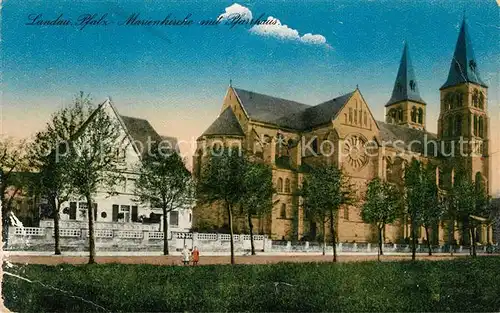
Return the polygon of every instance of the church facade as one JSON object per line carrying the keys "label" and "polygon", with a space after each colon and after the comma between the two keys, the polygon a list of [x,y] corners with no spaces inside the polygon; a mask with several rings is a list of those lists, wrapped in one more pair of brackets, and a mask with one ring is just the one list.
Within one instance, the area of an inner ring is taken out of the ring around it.
{"label": "church facade", "polygon": [[[215,145],[238,145],[247,152],[271,165],[273,169],[273,182],[277,192],[273,197],[273,209],[270,215],[253,220],[256,231],[270,235],[274,239],[304,239],[315,240],[322,228],[304,215],[300,198],[294,193],[300,186],[308,167],[320,164],[332,164],[342,169],[356,188],[357,196],[362,199],[369,181],[376,177],[401,185],[405,168],[413,158],[426,162],[431,162],[438,167],[436,179],[442,188],[451,183],[455,166],[459,164],[467,169],[473,180],[482,179],[489,188],[489,121],[487,111],[487,85],[481,80],[465,18],[462,23],[447,79],[440,89],[440,111],[437,134],[427,132],[426,121],[427,102],[420,96],[418,83],[412,64],[408,47],[405,43],[391,98],[387,101],[385,121],[375,121],[369,106],[358,88],[349,93],[313,106],[229,86],[219,116],[197,140],[198,149],[193,161],[194,176],[199,175],[208,150]],[[367,242],[376,240],[371,226],[362,222],[359,207],[347,206],[339,210],[336,222],[339,242]],[[193,213],[193,227],[203,229],[222,227],[226,223],[225,210],[217,205],[198,204]],[[385,235],[387,242],[399,242],[410,236],[409,222],[404,218],[386,227]],[[449,229],[444,223],[433,228],[431,239],[433,243],[446,242],[451,234],[458,241],[467,239],[459,233]],[[491,231],[485,227],[478,233],[479,241],[485,242],[491,239]],[[236,220],[236,231],[245,232],[247,227],[244,219]],[[464,153],[458,153],[462,141],[466,141]],[[418,239],[422,239],[426,236],[421,232]]]}

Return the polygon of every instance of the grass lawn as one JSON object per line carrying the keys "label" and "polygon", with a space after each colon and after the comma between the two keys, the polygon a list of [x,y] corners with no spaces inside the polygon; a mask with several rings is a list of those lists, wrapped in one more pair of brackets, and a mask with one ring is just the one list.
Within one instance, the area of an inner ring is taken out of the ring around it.
{"label": "grass lawn", "polygon": [[[10,309],[17,312],[128,312],[244,311],[251,312],[271,311],[276,312],[293,311],[345,311],[349,312],[372,311],[419,311],[459,312],[500,311],[500,257],[479,257],[440,261],[429,261],[329,263],[282,263],[270,265],[216,265],[193,267],[113,264],[47,266],[43,265],[22,265],[11,268],[3,267],[6,271],[38,282],[32,283],[4,274],[3,289],[4,303]],[[46,286],[54,287],[65,291],[59,291]]]}

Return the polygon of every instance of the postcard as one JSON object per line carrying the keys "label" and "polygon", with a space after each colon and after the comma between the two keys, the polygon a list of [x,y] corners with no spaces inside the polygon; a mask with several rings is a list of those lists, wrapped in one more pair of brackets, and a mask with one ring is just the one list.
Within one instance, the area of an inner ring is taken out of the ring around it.
{"label": "postcard", "polygon": [[499,3],[494,1],[344,1],[124,1],[3,1],[1,7],[0,201],[2,209],[2,312],[299,312],[499,311],[500,185]]}

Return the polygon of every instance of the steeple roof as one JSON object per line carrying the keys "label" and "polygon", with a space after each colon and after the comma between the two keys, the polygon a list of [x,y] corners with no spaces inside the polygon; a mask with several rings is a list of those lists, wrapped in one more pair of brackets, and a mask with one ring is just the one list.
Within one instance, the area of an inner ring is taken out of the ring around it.
{"label": "steeple roof", "polygon": [[208,128],[202,135],[203,136],[231,135],[234,136],[244,136],[244,133],[234,113],[230,107],[227,107],[220,115]]}
{"label": "steeple roof", "polygon": [[477,84],[482,86],[487,87],[480,77],[476,59],[475,58],[471,41],[469,36],[467,23],[464,16],[460,30],[456,45],[447,80],[441,88],[442,89],[464,83],[468,82]]}
{"label": "steeple roof", "polygon": [[425,104],[425,103],[420,96],[415,74],[411,60],[407,43],[405,42],[404,48],[399,67],[393,90],[392,95],[386,106],[402,101],[406,101],[407,100]]}

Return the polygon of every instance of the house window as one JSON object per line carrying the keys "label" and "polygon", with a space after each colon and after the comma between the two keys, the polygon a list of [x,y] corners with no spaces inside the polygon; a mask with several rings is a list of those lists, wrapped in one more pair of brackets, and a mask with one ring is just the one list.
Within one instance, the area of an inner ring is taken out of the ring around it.
{"label": "house window", "polygon": [[169,214],[169,225],[171,226],[178,227],[179,221],[179,212],[177,211],[171,211]]}
{"label": "house window", "polygon": [[121,205],[118,217],[118,222],[122,222],[129,223],[131,219],[130,205]]}
{"label": "house window", "polygon": [[277,185],[277,191],[279,192],[283,192],[283,180],[282,178],[278,178]]}
{"label": "house window", "polygon": [[137,179],[127,179],[127,186],[126,186],[128,193],[133,193],[135,192],[136,180]]}
{"label": "house window", "polygon": [[286,178],[285,181],[285,193],[290,193],[291,189],[290,191],[291,188],[290,187],[290,179]]}
{"label": "house window", "polygon": [[282,204],[281,207],[280,214],[280,218],[285,219],[286,219],[286,204]]}
{"label": "house window", "polygon": [[79,218],[82,220],[88,219],[87,218],[87,203],[83,202],[79,202],[78,205]]}

